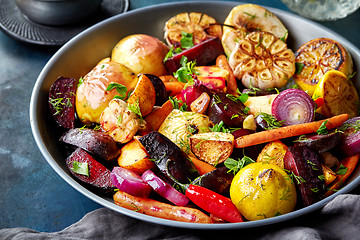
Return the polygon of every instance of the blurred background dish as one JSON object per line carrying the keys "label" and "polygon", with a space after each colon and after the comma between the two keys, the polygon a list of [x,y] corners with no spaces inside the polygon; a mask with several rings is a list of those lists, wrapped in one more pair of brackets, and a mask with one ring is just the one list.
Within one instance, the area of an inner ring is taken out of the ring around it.
{"label": "blurred background dish", "polygon": [[[15,39],[26,43],[38,45],[54,46],[58,47],[61,46],[77,34],[89,27],[103,20],[113,16],[128,11],[129,0],[104,0],[100,1],[99,6],[89,15],[83,19],[72,19],[78,21],[71,24],[56,26],[47,25],[36,23],[25,16],[19,8],[14,0],[0,0],[0,29],[9,36]],[[80,2],[91,2],[87,0],[76,0]],[[19,2],[22,0],[16,0]]]}
{"label": "blurred background dish", "polygon": [[356,11],[360,6],[360,0],[281,0],[289,9],[297,13],[302,16],[313,20],[322,21],[331,21],[343,18]]}

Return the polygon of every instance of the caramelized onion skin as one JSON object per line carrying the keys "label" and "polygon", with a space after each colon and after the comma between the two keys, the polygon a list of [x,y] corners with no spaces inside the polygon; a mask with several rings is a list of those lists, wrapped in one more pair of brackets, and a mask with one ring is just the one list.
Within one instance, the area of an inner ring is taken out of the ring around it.
{"label": "caramelized onion skin", "polygon": [[298,124],[307,123],[313,121],[315,116],[315,104],[311,97],[305,92],[299,89],[286,89],[279,94],[274,100],[272,104],[272,115],[279,121],[283,121],[283,125],[294,125]]}

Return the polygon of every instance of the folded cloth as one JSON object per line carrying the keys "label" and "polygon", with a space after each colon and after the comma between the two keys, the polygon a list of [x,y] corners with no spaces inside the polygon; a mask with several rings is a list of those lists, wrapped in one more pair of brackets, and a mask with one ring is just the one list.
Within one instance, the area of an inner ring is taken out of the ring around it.
{"label": "folded cloth", "polygon": [[229,237],[241,239],[282,240],[293,240],[334,239],[360,239],[360,195],[344,194],[338,196],[323,207],[320,211],[304,216],[300,218],[277,224],[245,230],[244,229],[236,230],[216,231],[173,228],[149,223],[126,216],[105,208],[101,208],[87,214],[80,220],[61,231],[52,233],[40,232],[27,228],[7,228],[0,230],[0,239],[35,239],[39,240],[46,239],[67,239],[71,240],[84,239],[124,239],[128,240],[147,239],[167,239],[172,240],[183,239],[187,240],[208,239],[224,239]]}

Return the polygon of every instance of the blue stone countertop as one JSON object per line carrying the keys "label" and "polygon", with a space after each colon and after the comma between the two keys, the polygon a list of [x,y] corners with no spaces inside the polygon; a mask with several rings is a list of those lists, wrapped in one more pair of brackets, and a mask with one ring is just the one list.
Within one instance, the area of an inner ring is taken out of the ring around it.
{"label": "blue stone countertop", "polygon": [[[55,173],[42,156],[36,145],[31,132],[29,118],[29,103],[32,90],[39,73],[57,49],[47,47],[28,45],[17,41],[0,31],[0,34],[0,129],[0,228],[25,227],[47,232],[59,231],[81,219],[85,214],[102,206],[85,197],[74,189]],[[360,48],[360,10],[343,19],[333,22],[319,22],[341,35]],[[164,0],[130,0],[129,11],[149,5],[174,1]],[[277,8],[289,11],[280,0],[268,1],[255,0],[249,1],[243,1]]]}

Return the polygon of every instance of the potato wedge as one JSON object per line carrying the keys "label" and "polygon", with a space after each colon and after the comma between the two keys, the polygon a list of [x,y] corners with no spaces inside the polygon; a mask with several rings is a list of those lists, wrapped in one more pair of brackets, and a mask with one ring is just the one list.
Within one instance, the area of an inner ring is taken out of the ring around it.
{"label": "potato wedge", "polygon": [[333,182],[335,180],[337,175],[333,170],[326,166],[327,165],[322,164],[323,175],[324,177],[325,184],[326,186]]}
{"label": "potato wedge", "polygon": [[288,147],[279,140],[276,140],[271,142],[266,145],[265,146],[259,155],[258,154],[257,162],[263,162],[273,164],[278,166],[282,168],[284,168],[284,157],[288,149]]}
{"label": "potato wedge", "polygon": [[234,141],[234,137],[231,133],[213,132],[206,133],[202,133],[193,135],[189,138],[190,142],[191,151],[193,152],[195,156],[204,161],[212,165],[215,165],[223,162],[230,156],[233,151]]}
{"label": "potato wedge", "polygon": [[155,105],[156,98],[156,94],[155,89],[152,83],[148,77],[143,74],[139,76],[139,80],[133,92],[127,101],[128,105],[138,104],[139,106],[142,117],[143,117],[149,114],[153,109]]}
{"label": "potato wedge", "polygon": [[120,157],[119,155],[118,162],[119,166],[133,171],[139,174],[141,174],[145,171],[154,167],[154,162],[150,160],[146,151],[142,146],[137,140],[131,140],[131,141],[126,144],[126,145],[122,147]]}

